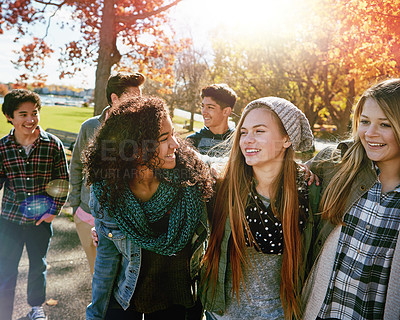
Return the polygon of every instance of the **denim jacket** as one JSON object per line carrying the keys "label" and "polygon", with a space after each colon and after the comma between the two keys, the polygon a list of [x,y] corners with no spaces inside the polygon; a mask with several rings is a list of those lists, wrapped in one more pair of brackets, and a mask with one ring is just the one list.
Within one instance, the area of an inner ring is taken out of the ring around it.
{"label": "denim jacket", "polygon": [[[95,227],[98,234],[99,242],[92,284],[92,301],[86,309],[86,320],[93,320],[104,319],[107,311],[111,293],[114,297],[124,310],[128,308],[138,280],[141,264],[141,248],[131,241],[126,236],[118,227],[114,219],[110,216],[106,210],[100,211],[100,204],[91,189],[90,200],[90,207],[92,214],[95,218]],[[200,264],[204,251],[204,244],[208,235],[206,210],[204,209],[201,221],[192,239],[192,255],[190,261],[190,272],[194,285],[200,268]],[[193,294],[196,299],[196,289],[193,285]]]}

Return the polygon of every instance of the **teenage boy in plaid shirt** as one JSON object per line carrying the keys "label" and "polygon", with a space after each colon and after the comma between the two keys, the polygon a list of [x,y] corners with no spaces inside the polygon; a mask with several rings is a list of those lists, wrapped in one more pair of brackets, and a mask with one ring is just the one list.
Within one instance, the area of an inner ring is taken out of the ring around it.
{"label": "teenage boy in plaid shirt", "polygon": [[28,90],[16,89],[5,95],[2,110],[7,119],[14,127],[9,134],[0,140],[0,188],[4,188],[0,218],[0,319],[11,320],[19,262],[25,244],[29,259],[29,268],[27,292],[28,302],[32,309],[27,316],[30,319],[47,319],[41,306],[45,301],[46,277],[47,268],[46,257],[52,234],[52,222],[54,218],[60,211],[65,202],[68,191],[68,172],[67,163],[62,142],[56,137],[46,132],[38,126],[41,103],[38,95]]}

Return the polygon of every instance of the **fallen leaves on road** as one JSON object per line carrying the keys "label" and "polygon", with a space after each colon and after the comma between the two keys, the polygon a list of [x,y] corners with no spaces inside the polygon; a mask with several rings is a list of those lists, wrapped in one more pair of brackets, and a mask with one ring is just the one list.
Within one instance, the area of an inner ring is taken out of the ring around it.
{"label": "fallen leaves on road", "polygon": [[54,306],[58,304],[58,300],[52,299],[50,299],[46,301],[46,304],[50,306]]}

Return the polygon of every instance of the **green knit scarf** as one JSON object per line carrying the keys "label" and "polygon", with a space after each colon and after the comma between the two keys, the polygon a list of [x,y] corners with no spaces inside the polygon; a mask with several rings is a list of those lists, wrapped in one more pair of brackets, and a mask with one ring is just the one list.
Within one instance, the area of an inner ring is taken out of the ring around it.
{"label": "green knit scarf", "polygon": [[[177,180],[177,172],[173,170],[164,170],[163,175],[169,177],[168,181],[162,179],[157,190],[150,200],[143,202],[138,201],[131,191],[128,184],[127,184],[116,203],[108,203],[102,207],[109,212],[113,212],[113,217],[121,231],[137,245],[144,249],[163,255],[174,255],[181,251],[191,240],[200,221],[201,215],[204,208],[204,203],[199,189],[196,185],[192,186],[178,186],[173,181]],[[104,192],[108,193],[103,181],[93,184],[93,189],[94,193],[99,200]],[[163,232],[157,232],[151,225],[167,217],[168,221],[168,228]]]}

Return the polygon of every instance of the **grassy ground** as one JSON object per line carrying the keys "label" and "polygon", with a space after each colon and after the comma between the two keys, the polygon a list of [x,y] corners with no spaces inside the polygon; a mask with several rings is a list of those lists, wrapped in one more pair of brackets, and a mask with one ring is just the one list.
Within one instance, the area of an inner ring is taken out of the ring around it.
{"label": "grassy ground", "polygon": [[[64,107],[62,106],[43,106],[40,113],[40,125],[43,129],[52,128],[67,131],[78,133],[81,125],[85,120],[93,116],[93,108]],[[0,115],[0,138],[8,134],[12,127],[12,125],[7,123],[6,119],[2,113]],[[176,129],[183,137],[190,133],[186,130],[182,129],[185,119],[178,117],[174,117],[173,121],[176,125]],[[204,124],[195,121],[195,130],[201,128]]]}
{"label": "grassy ground", "polygon": [[[82,122],[94,115],[93,114],[93,108],[64,107],[62,106],[43,106],[40,113],[40,120],[39,124],[43,129],[52,128],[67,131],[78,133]],[[8,124],[3,114],[1,112],[0,119],[0,136],[2,137],[7,134],[8,134],[12,127],[12,125]]]}

